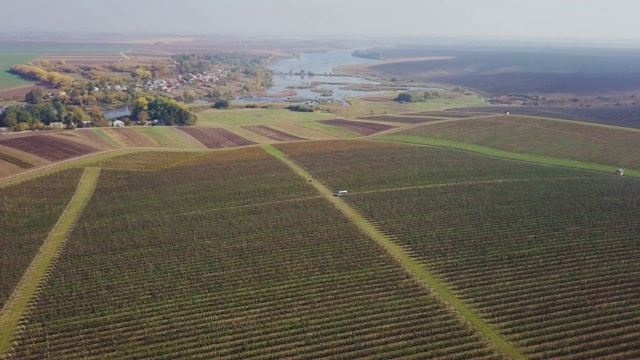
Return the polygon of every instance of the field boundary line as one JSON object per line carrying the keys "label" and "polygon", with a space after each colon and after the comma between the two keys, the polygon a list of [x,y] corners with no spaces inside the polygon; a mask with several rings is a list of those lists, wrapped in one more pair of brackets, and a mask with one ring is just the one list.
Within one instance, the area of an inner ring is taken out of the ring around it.
{"label": "field boundary line", "polygon": [[[509,116],[519,117],[523,117],[547,121],[564,122],[562,123],[576,124],[588,126],[605,128],[614,129],[632,132],[640,132],[640,128],[634,128],[616,125],[595,122],[591,122],[582,120],[574,120],[558,118],[541,116],[525,115],[513,114]],[[502,114],[496,114],[493,116],[499,116]]]}
{"label": "field boundary line", "polygon": [[4,359],[12,349],[12,345],[15,337],[20,335],[23,325],[24,317],[32,306],[36,304],[42,290],[51,273],[53,267],[65,245],[81,213],[93,194],[100,174],[100,168],[86,168],[79,182],[75,192],[69,203],[52,229],[6,303],[0,312],[0,358]]}
{"label": "field boundary line", "polygon": [[251,147],[256,147],[260,144],[254,144],[250,145],[225,148],[209,149],[197,148],[199,149],[164,147],[126,147],[115,149],[110,149],[87,154],[34,168],[28,170],[20,173],[2,178],[0,178],[0,189],[4,187],[13,185],[69,168],[76,166],[85,166],[100,160],[107,160],[113,157],[135,153],[161,151],[172,152],[206,152],[229,151]]}
{"label": "field boundary line", "polygon": [[509,179],[480,180],[472,181],[464,181],[453,183],[430,184],[424,185],[403,187],[372,190],[349,193],[355,195],[364,194],[379,193],[399,191],[419,189],[423,189],[447,187],[451,187],[461,185],[497,184],[507,183],[526,182],[553,181],[564,181],[575,180],[592,179],[592,177],[582,176],[578,176],[574,177],[567,177],[545,178],[531,178]]}
{"label": "field boundary line", "polygon": [[[356,210],[339,197],[334,195],[333,191],[319,181],[312,181],[312,185],[345,216],[363,232],[388,252],[414,279],[437,295],[445,303],[449,305],[490,343],[497,349],[513,359],[526,359],[524,353],[500,334],[492,325],[487,322],[474,310],[461,300],[447,287],[423,264],[413,258],[401,246],[377,229],[375,225],[368,221]],[[292,160],[284,153],[270,145],[266,144],[261,147],[267,152],[289,166],[297,175],[306,180],[311,178],[311,174]]]}
{"label": "field boundary line", "polygon": [[[572,159],[518,152],[513,152],[484,146],[466,142],[413,135],[395,135],[394,134],[381,136],[371,140],[405,144],[416,146],[432,146],[473,152],[487,156],[498,158],[552,166],[558,166],[577,169],[588,170],[612,174],[621,165],[617,164],[607,165]],[[640,178],[640,169],[633,169],[625,168],[625,176]]]}

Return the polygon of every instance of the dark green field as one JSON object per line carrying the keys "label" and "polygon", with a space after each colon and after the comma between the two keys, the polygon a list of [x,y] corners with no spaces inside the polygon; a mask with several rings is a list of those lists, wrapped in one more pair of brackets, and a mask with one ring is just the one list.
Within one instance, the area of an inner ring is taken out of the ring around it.
{"label": "dark green field", "polygon": [[10,88],[11,87],[30,84],[33,82],[23,79],[16,75],[9,73],[9,69],[16,64],[23,64],[36,58],[38,54],[31,54],[17,53],[5,52],[0,49],[0,89]]}
{"label": "dark green field", "polygon": [[126,45],[118,44],[71,43],[37,42],[0,42],[0,89],[4,89],[22,85],[27,85],[34,82],[25,80],[18,76],[9,73],[8,71],[13,65],[26,63],[45,53],[117,53],[128,49]]}

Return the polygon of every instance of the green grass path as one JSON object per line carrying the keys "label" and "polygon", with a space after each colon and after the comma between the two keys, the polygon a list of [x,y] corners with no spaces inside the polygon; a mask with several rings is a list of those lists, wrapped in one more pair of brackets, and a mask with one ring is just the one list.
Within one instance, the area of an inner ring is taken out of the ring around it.
{"label": "green grass path", "polygon": [[[382,233],[372,224],[339,197],[333,196],[333,191],[319,181],[310,183],[329,201],[365,233],[381,246],[395,259],[418,281],[430,289],[451,306],[496,348],[512,359],[526,359],[525,355],[510,342],[505,339],[493,326],[486,322],[483,318],[460,299],[421,263],[411,257],[405,250]],[[304,169],[287,157],[287,155],[270,145],[262,145],[266,151],[287,165],[304,180],[310,179],[311,175]]]}
{"label": "green grass path", "polygon": [[65,210],[51,231],[2,310],[0,312],[0,358],[4,358],[11,348],[13,340],[20,325],[20,321],[30,306],[36,299],[50,269],[53,261],[57,258],[64,243],[81,213],[94,191],[100,172],[100,168],[87,168],[84,173],[73,196]]}
{"label": "green grass path", "polygon": [[[541,164],[567,167],[581,169],[599,171],[607,173],[613,173],[617,167],[610,165],[606,165],[577,160],[525,153],[514,152],[492,148],[465,142],[413,135],[388,134],[372,138],[376,140],[405,143],[410,144],[443,147],[469,151],[493,157],[522,161]],[[640,170],[632,169],[625,169],[625,176],[640,177]]]}

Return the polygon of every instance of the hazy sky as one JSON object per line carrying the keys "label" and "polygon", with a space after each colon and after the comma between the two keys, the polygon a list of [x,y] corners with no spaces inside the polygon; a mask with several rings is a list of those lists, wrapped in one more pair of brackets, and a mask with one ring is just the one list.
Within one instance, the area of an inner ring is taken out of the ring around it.
{"label": "hazy sky", "polygon": [[121,33],[208,34],[212,35],[233,33],[250,34],[360,34],[477,37],[549,37],[589,39],[640,39],[640,1],[636,0],[2,0],[0,27],[1,32],[42,31],[46,30]]}

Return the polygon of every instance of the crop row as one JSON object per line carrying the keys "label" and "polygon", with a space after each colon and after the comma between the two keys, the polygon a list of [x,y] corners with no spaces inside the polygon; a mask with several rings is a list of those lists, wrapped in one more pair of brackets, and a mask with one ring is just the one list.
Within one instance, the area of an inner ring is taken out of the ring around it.
{"label": "crop row", "polygon": [[[474,330],[459,321],[444,304],[415,282],[379,248],[322,198],[318,198],[306,181],[281,168],[276,158],[264,157],[259,149],[243,149],[244,156],[236,159],[224,154],[199,160],[197,164],[151,172],[104,170],[94,194],[57,264],[37,306],[33,308],[11,356],[15,358],[223,358],[227,359],[396,357],[501,358]],[[147,208],[136,204],[147,196]],[[127,191],[113,192],[125,184]],[[153,186],[142,186],[152,179]]]}
{"label": "crop row", "polygon": [[207,153],[194,151],[184,152],[179,151],[175,152],[169,151],[151,151],[121,155],[110,159],[98,162],[91,165],[96,167],[116,169],[145,170],[159,170],[195,162],[201,157],[207,155]]}
{"label": "crop row", "polygon": [[[637,246],[640,232],[640,215],[638,182],[632,179],[612,178],[602,178],[530,182],[525,187],[512,182],[489,186],[483,184],[362,194],[349,197],[352,203],[393,235],[433,269],[468,302],[534,358],[589,358],[610,356],[614,357],[631,350],[639,351],[638,312],[640,308],[640,251]],[[595,345],[607,339],[607,350]]]}
{"label": "crop row", "polygon": [[336,189],[346,189],[350,192],[371,191],[407,187],[481,181],[523,180],[545,178],[585,176],[585,174],[571,169],[542,167],[518,162],[502,160],[471,153],[447,149],[370,141],[349,140],[351,141],[318,141],[306,143],[292,143],[275,145],[282,151],[308,170],[317,178],[326,182]]}
{"label": "crop row", "polygon": [[602,164],[611,165],[613,169],[621,166],[640,170],[640,158],[636,155],[640,153],[640,133],[622,129],[606,128],[568,122],[535,119],[511,116],[500,116],[496,117],[433,124],[407,130],[401,134],[425,136],[472,143],[493,148],[510,151],[565,158]]}
{"label": "crop row", "polygon": [[[272,202],[300,197],[317,195],[309,185],[291,175],[287,167],[274,159],[259,148],[245,148],[231,151],[222,150],[190,158],[185,154],[185,160],[178,165],[162,171],[142,172],[120,171],[109,171],[101,175],[105,180],[103,186],[95,191],[94,196],[104,206],[85,209],[85,216],[101,219],[105,222],[111,222],[122,217],[134,219],[149,214],[157,218],[171,217],[180,214],[195,215],[196,213],[220,207],[250,205],[255,203]],[[128,196],[129,206],[124,212],[118,202],[124,192]],[[126,161],[136,162],[136,158],[143,159],[148,156],[145,152],[126,156]],[[164,202],[158,201],[159,196]]]}
{"label": "crop row", "polygon": [[31,135],[33,136],[14,137],[10,137],[6,139],[1,139],[0,144],[8,147],[13,148],[38,156],[51,161],[58,161],[91,153],[96,151],[96,149],[83,144],[47,135]]}
{"label": "crop row", "polygon": [[59,172],[18,184],[2,188],[0,215],[0,308],[2,308],[41,245],[69,202],[74,193],[82,172],[78,169]]}
{"label": "crop row", "polygon": [[346,142],[277,145],[287,154],[333,188],[349,188],[347,201],[410,254],[424,263],[464,300],[533,358],[636,358],[640,352],[640,334],[637,327],[640,304],[640,251],[637,244],[640,231],[640,188],[636,179],[493,159],[457,151],[417,146],[409,148],[396,145],[352,141]]}
{"label": "crop row", "polygon": [[0,161],[4,161],[17,166],[23,169],[28,169],[33,167],[34,165],[30,163],[15,157],[8,155],[9,154],[0,153]]}

